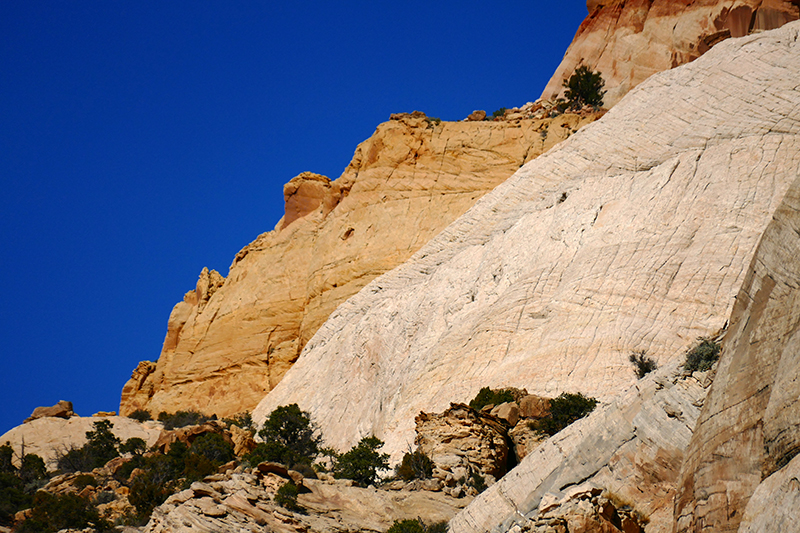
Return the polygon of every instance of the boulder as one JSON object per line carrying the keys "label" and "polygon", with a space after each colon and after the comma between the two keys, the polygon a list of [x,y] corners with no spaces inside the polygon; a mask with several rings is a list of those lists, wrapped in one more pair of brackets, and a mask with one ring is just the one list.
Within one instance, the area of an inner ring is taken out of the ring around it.
{"label": "boulder", "polygon": [[67,419],[75,415],[72,402],[60,400],[56,405],[48,407],[43,406],[35,408],[33,412],[23,423],[27,423],[40,418],[54,417]]}
{"label": "boulder", "polygon": [[467,116],[467,121],[484,121],[487,115],[485,111],[481,110],[475,110]]}

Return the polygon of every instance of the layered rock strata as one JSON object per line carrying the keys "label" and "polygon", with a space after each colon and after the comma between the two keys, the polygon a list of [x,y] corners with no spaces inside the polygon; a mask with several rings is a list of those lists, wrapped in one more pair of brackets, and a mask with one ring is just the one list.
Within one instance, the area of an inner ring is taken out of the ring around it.
{"label": "layered rock strata", "polygon": [[723,40],[777,28],[800,17],[797,0],[716,0],[708,1],[686,0],[587,0],[588,15],[579,28],[561,63],[543,92],[542,98],[553,99],[563,92],[562,82],[570,76],[578,66],[585,65],[602,73],[608,90],[604,101],[607,106],[614,105],[629,91],[651,75],[692,61]]}
{"label": "layered rock strata", "polygon": [[122,391],[120,414],[128,414],[140,408],[156,412],[189,409],[225,416],[252,409],[281,379],[306,343],[337,306],[376,277],[404,261],[437,233],[520,167],[600,115],[567,115],[538,120],[510,116],[501,122],[439,122],[419,113],[395,115],[357,148],[352,161],[340,178],[334,181],[319,175],[304,172],[284,186],[286,214],[273,231],[263,234],[237,254],[226,279],[214,271],[203,270],[195,288],[173,309],[159,362],[141,362]]}
{"label": "layered rock strata", "polygon": [[795,85],[800,73],[796,23],[779,30],[726,41],[692,63],[651,77],[597,122],[586,127],[553,150],[524,166],[401,266],[375,280],[337,309],[306,347],[299,360],[253,413],[259,423],[275,406],[296,403],[312,414],[330,445],[346,450],[371,432],[386,441],[385,449],[397,459],[413,436],[413,419],[419,411],[442,411],[452,401],[471,399],[482,386],[525,388],[535,394],[552,397],[564,391],[581,392],[608,402],[635,381],[628,355],[644,349],[662,365],[679,358],[696,337],[715,333],[725,326],[761,237],[798,173],[800,96]]}

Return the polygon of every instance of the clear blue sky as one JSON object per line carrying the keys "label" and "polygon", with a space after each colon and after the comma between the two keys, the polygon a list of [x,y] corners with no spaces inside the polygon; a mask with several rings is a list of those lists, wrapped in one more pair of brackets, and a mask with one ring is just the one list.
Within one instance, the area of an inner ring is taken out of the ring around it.
{"label": "clear blue sky", "polygon": [[587,12],[582,0],[486,3],[473,1],[335,2],[112,1],[48,2],[33,0],[0,1],[0,278],[4,282],[0,297],[0,434],[20,423],[37,406],[70,399],[80,415],[118,409],[120,390],[138,361],[158,358],[171,308],[192,287],[204,265],[226,275],[234,254],[259,234],[272,229],[283,213],[282,185],[300,172],[312,171],[338,178],[360,143],[394,112],[422,111],[445,120],[460,120],[475,109],[495,110],[537,99]]}

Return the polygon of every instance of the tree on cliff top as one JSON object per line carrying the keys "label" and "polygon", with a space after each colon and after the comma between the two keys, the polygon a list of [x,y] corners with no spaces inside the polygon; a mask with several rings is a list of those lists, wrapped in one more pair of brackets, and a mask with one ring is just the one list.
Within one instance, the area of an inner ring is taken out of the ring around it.
{"label": "tree on cliff top", "polygon": [[606,92],[603,90],[604,82],[600,72],[594,72],[585,65],[577,68],[569,79],[564,81],[562,85],[566,88],[565,95],[570,109],[578,110],[587,105],[598,107],[603,106],[603,98]]}

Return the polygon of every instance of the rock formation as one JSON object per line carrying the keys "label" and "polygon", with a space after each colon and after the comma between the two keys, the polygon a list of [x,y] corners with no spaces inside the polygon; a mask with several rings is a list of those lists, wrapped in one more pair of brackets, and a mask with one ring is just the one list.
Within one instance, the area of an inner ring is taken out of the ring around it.
{"label": "rock formation", "polygon": [[715,0],[709,1],[679,0],[587,0],[588,15],[579,28],[561,63],[543,92],[542,98],[553,99],[563,91],[562,82],[571,75],[578,66],[585,65],[602,73],[608,90],[604,101],[607,106],[614,105],[630,90],[653,74],[693,61],[717,43],[730,37],[738,37],[779,27],[800,17],[797,0]]}
{"label": "rock formation", "polygon": [[392,120],[379,126],[373,136],[358,147],[352,161],[340,178],[334,181],[312,173],[302,173],[284,186],[286,214],[273,231],[263,234],[237,254],[226,279],[214,271],[203,270],[194,290],[173,308],[162,352],[157,363],[141,362],[123,389],[120,414],[129,414],[140,407],[154,413],[190,409],[226,416],[254,408],[290,367],[307,341],[340,303],[360,290],[371,280],[407,259],[427,241],[525,163],[557,144],[583,125],[600,115],[566,115],[539,120],[523,119],[531,113],[517,112],[498,122],[437,122],[421,113],[393,115]]}
{"label": "rock formation", "polygon": [[442,411],[452,401],[465,401],[483,387],[516,386],[547,397],[575,390],[608,402],[635,381],[627,356],[644,349],[662,365],[679,358],[697,336],[714,334],[726,326],[736,296],[746,281],[757,244],[799,172],[800,70],[796,23],[782,29],[725,41],[691,64],[652,76],[598,121],[586,127],[552,151],[528,163],[417,252],[408,262],[378,278],[340,306],[305,347],[302,356],[253,413],[259,423],[275,406],[296,403],[313,415],[330,445],[345,450],[370,432],[387,442],[384,449],[396,459],[413,437],[413,419],[419,411]]}
{"label": "rock formation", "polygon": [[35,408],[30,417],[24,420],[24,424],[40,418],[53,417],[63,418],[66,419],[76,415],[74,411],[72,402],[62,400],[52,406],[42,406]]}
{"label": "rock formation", "polygon": [[[71,448],[83,446],[86,442],[86,432],[91,431],[98,418],[73,416],[67,419],[50,417],[33,420],[11,429],[0,437],[0,445],[9,442],[18,457],[24,449],[25,454],[35,454],[41,457],[49,470],[54,470],[59,456]],[[162,423],[149,421],[142,423],[126,417],[113,416],[103,418],[112,423],[112,432],[124,442],[131,437],[143,438],[148,447],[154,445],[162,431]]]}

